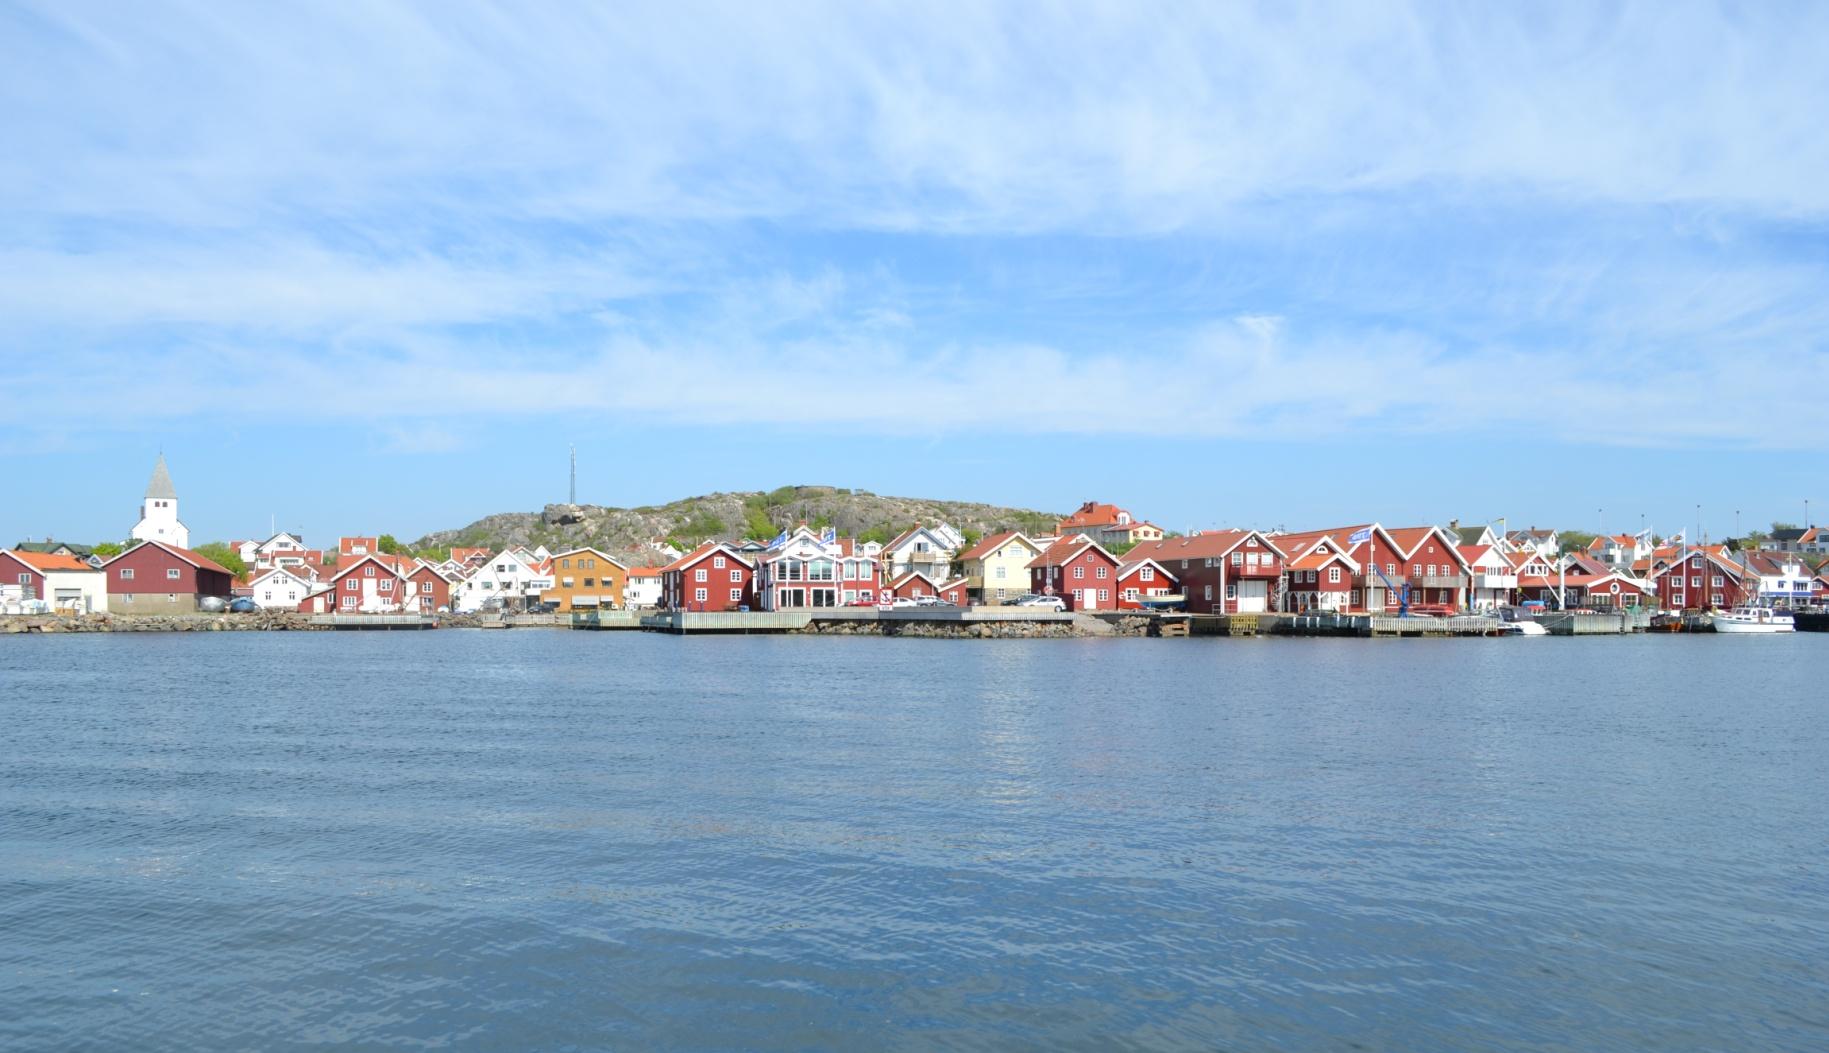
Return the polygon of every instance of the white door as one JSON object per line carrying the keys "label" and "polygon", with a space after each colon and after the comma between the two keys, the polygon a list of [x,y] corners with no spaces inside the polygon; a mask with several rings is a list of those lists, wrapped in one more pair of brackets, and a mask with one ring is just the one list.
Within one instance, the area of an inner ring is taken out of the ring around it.
{"label": "white door", "polygon": [[1238,585],[1237,609],[1238,613],[1259,613],[1266,611],[1267,599],[1267,583],[1262,580],[1248,580],[1240,581]]}

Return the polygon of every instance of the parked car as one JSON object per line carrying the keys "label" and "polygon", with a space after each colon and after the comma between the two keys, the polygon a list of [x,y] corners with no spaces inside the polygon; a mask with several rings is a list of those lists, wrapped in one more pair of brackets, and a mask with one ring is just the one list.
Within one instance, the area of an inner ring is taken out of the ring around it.
{"label": "parked car", "polygon": [[1058,611],[1065,611],[1066,605],[1063,599],[1059,596],[1027,595],[1018,599],[1014,605],[1021,607],[1043,608]]}
{"label": "parked car", "polygon": [[556,612],[559,605],[557,601],[543,601],[530,604],[525,608],[527,613],[534,614],[548,614]]}
{"label": "parked car", "polygon": [[259,608],[255,601],[248,597],[240,597],[233,600],[228,607],[228,611],[232,613],[255,613]]}
{"label": "parked car", "polygon": [[927,607],[938,606],[951,606],[951,604],[937,596],[924,596],[916,597],[915,602],[917,606]]}
{"label": "parked car", "polygon": [[913,598],[905,597],[893,597],[886,603],[881,605],[894,609],[901,609],[914,608],[920,605],[919,601]]}

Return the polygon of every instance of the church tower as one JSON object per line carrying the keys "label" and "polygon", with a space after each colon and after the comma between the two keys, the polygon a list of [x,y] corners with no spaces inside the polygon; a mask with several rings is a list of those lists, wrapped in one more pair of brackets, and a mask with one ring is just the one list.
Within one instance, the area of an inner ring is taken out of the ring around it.
{"label": "church tower", "polygon": [[140,518],[129,537],[139,540],[157,541],[183,548],[189,548],[188,530],[178,518],[176,492],[161,452],[156,463],[140,509]]}

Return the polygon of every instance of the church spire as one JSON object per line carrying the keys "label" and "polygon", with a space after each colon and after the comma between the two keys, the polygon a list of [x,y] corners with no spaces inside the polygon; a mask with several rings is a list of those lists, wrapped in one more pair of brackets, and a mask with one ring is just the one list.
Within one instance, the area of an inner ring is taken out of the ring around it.
{"label": "church spire", "polygon": [[156,463],[145,494],[148,499],[176,500],[177,496],[163,456],[161,452]]}

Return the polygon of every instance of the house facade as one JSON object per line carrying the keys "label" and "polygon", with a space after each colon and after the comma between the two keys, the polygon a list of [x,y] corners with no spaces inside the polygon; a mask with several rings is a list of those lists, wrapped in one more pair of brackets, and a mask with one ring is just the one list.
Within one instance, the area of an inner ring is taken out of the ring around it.
{"label": "house facade", "polygon": [[1651,586],[1659,604],[1669,610],[1700,610],[1730,608],[1750,601],[1753,592],[1746,585],[1743,569],[1729,558],[1724,548],[1717,546],[1703,546],[1690,549],[1653,576]]}
{"label": "house facade", "polygon": [[358,558],[342,567],[325,583],[322,589],[311,594],[301,604],[300,609],[312,613],[367,614],[397,613],[410,609],[407,582],[395,566],[371,555]]}
{"label": "house facade", "polygon": [[1277,609],[1285,551],[1267,535],[1255,530],[1221,530],[1141,542],[1124,555],[1126,562],[1153,560],[1177,578],[1188,611],[1196,613],[1256,613]]}
{"label": "house facade", "polygon": [[918,600],[932,596],[943,604],[960,607],[967,606],[969,602],[965,578],[937,582],[918,571],[910,571],[890,581],[884,588],[880,598],[885,601],[894,598]]}
{"label": "house facade", "polygon": [[113,613],[179,613],[197,611],[205,599],[219,599],[226,603],[231,597],[234,577],[228,570],[191,550],[157,541],[145,541],[103,563],[110,608]]}
{"label": "house facade", "polygon": [[1280,541],[1287,549],[1281,609],[1286,612],[1340,612],[1348,609],[1350,599],[1359,583],[1363,568],[1347,554],[1347,546],[1331,535],[1323,535],[1297,543],[1285,538]]}
{"label": "house facade", "polygon": [[1031,592],[1062,597],[1069,611],[1116,610],[1118,559],[1088,535],[1063,536],[1029,564]]}
{"label": "house facade", "polygon": [[886,578],[895,578],[917,570],[932,581],[942,581],[949,577],[955,557],[963,547],[963,536],[949,525],[943,523],[930,526],[918,524],[883,545],[879,557]]}
{"label": "house facade", "polygon": [[625,604],[630,609],[647,609],[655,607],[660,603],[662,590],[662,568],[655,566],[639,566],[629,568],[625,583]]}
{"label": "house facade", "polygon": [[1740,553],[1748,588],[1755,600],[1763,605],[1797,607],[1809,605],[1816,598],[1813,583],[1815,568],[1797,551],[1756,551]]}
{"label": "house facade", "polygon": [[725,543],[707,542],[663,568],[661,607],[671,610],[721,612],[756,606],[754,565]]}
{"label": "house facade", "polygon": [[[1494,545],[1487,544],[1459,545],[1458,550],[1467,567],[1469,579],[1468,608],[1477,611],[1488,611],[1514,603],[1519,585],[1518,571],[1513,559],[1502,552]],[[1541,556],[1532,551],[1529,557],[1541,560]]]}
{"label": "house facade", "polygon": [[626,587],[628,568],[614,558],[593,548],[587,547],[560,552],[550,557],[549,574],[553,585],[541,594],[542,601],[556,603],[558,611],[621,609],[626,606]]}
{"label": "house facade", "polygon": [[971,603],[998,605],[1010,602],[1028,591],[1030,583],[1028,564],[1042,553],[1042,548],[1020,532],[1002,532],[985,537],[961,553],[959,559]]}
{"label": "house facade", "polygon": [[15,550],[0,550],[0,609],[23,610],[31,605],[42,604],[46,609],[75,613],[102,613],[110,610],[106,574],[81,557],[63,554]]}
{"label": "house facade", "polygon": [[875,603],[883,587],[881,566],[877,557],[864,554],[852,539],[819,534],[803,525],[775,542],[755,560],[755,595],[760,609],[771,611],[847,606]]}
{"label": "house facade", "polygon": [[466,614],[481,610],[493,601],[504,609],[520,609],[531,601],[537,601],[544,591],[552,586],[552,579],[518,549],[509,549],[481,561],[462,582],[452,589],[452,609]]}
{"label": "house facade", "polygon": [[317,588],[315,582],[289,568],[275,567],[268,570],[255,572],[245,590],[237,590],[246,595],[263,609],[279,609],[296,610]]}
{"label": "house facade", "polygon": [[1140,609],[1146,606],[1146,601],[1178,595],[1179,582],[1177,578],[1155,559],[1126,559],[1120,563],[1117,574],[1117,608],[1122,609]]}

